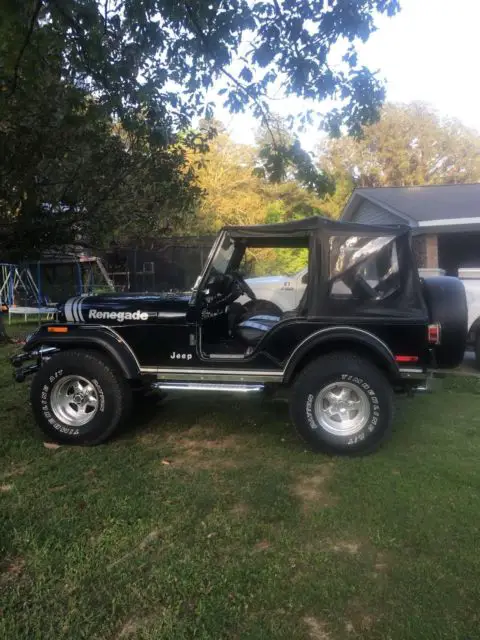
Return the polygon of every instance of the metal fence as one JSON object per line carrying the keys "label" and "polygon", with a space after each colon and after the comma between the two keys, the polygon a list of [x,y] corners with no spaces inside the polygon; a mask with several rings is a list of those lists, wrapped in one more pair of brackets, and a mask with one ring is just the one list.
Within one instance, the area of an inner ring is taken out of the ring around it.
{"label": "metal fence", "polygon": [[132,247],[120,247],[104,253],[102,257],[111,280],[118,291],[155,292],[169,290],[187,290],[191,289],[207,258],[215,237],[201,237],[199,238],[167,238],[156,242],[155,248],[151,249]]}

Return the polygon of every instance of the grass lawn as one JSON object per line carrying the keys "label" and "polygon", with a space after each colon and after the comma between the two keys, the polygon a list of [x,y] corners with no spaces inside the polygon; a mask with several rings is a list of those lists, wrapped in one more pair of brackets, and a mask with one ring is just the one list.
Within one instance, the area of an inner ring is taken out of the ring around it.
{"label": "grass lawn", "polygon": [[289,424],[287,404],[279,400],[171,396],[154,413],[145,408],[131,420],[131,427],[107,444],[96,448],[45,448],[28,408],[28,385],[14,385],[5,358],[12,348],[0,348],[0,404],[2,411],[0,442],[0,638],[176,639],[311,639],[472,640],[480,637],[480,385],[471,379],[445,383],[443,391],[430,396],[398,400],[394,434],[389,444],[371,457],[353,459],[333,459],[306,451]]}

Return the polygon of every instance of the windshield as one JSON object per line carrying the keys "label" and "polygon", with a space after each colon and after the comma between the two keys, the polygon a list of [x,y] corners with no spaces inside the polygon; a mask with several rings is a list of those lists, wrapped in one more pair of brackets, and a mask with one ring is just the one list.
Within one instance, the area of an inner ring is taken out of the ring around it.
{"label": "windshield", "polygon": [[226,273],[228,267],[233,254],[235,245],[234,244],[229,236],[226,236],[223,241],[212,261],[211,268],[215,273],[224,274]]}

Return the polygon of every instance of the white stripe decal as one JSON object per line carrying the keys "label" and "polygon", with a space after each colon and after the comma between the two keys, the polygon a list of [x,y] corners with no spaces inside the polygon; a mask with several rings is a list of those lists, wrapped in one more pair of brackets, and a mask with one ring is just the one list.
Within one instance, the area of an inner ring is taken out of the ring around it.
{"label": "white stripe decal", "polygon": [[81,322],[85,322],[82,309],[82,304],[84,300],[87,296],[82,296],[79,301],[78,306],[78,314]]}
{"label": "white stripe decal", "polygon": [[71,323],[74,319],[72,313],[72,305],[74,298],[69,298],[71,299],[68,299],[65,305],[65,309],[64,309],[66,320]]}
{"label": "white stripe decal", "polygon": [[77,322],[79,322],[79,318],[77,313],[78,297],[76,297],[73,302],[72,311],[74,317],[74,321]]}

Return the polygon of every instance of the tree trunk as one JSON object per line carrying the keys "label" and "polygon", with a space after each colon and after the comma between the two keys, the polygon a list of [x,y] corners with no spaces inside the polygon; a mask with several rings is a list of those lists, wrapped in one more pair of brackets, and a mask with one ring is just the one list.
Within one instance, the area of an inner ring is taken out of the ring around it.
{"label": "tree trunk", "polygon": [[10,342],[10,340],[6,332],[5,326],[3,321],[3,317],[4,315],[0,308],[0,344],[4,344],[5,343]]}

